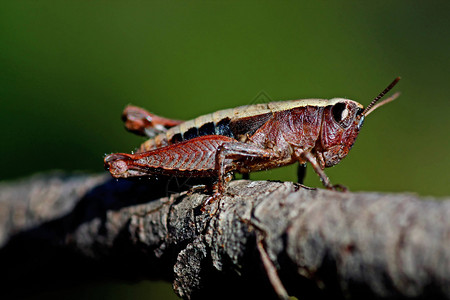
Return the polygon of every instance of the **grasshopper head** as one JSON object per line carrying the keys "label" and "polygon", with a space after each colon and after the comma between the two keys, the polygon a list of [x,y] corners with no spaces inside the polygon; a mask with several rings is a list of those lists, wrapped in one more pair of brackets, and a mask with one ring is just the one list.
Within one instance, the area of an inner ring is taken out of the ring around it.
{"label": "grasshopper head", "polygon": [[321,154],[322,167],[329,167],[339,163],[340,160],[346,156],[353,145],[364,121],[364,116],[361,116],[363,109],[361,105],[355,101],[343,99],[339,99],[334,105],[325,108],[323,115],[322,129],[320,136],[320,143],[318,146],[318,154]]}
{"label": "grasshopper head", "polygon": [[377,103],[389,90],[393,88],[400,79],[399,76],[364,109],[362,105],[355,101],[344,99],[334,99],[333,104],[324,109],[321,134],[319,143],[317,149],[318,160],[321,164],[321,168],[330,167],[340,162],[348,153],[352,147],[359,133],[364,121],[365,117],[379,107],[396,99],[399,95],[399,92],[381,102]]}

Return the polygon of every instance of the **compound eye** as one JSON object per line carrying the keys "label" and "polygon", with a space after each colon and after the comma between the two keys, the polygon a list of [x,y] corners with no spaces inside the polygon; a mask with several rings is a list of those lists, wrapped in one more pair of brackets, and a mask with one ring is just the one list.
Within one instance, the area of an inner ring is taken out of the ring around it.
{"label": "compound eye", "polygon": [[335,104],[332,108],[332,113],[334,120],[342,126],[347,127],[349,124],[348,118],[350,114],[350,113],[349,109],[345,103],[340,102],[340,103]]}

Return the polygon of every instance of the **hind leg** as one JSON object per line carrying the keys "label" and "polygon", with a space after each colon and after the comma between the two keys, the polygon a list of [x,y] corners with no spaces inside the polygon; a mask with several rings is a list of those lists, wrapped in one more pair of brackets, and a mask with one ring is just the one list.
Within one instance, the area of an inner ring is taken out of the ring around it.
{"label": "hind leg", "polygon": [[130,105],[125,108],[122,114],[122,119],[125,124],[126,129],[131,132],[135,133],[135,134],[152,138],[161,133],[165,132],[170,128],[180,124],[184,122],[184,121],[168,119],[153,114],[144,109],[134,106]]}

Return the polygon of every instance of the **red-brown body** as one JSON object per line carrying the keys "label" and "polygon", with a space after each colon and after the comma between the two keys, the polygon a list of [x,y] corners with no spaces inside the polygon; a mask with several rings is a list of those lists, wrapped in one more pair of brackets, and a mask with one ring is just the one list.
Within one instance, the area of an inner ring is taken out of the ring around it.
{"label": "red-brown body", "polygon": [[[162,175],[212,177],[218,177],[218,192],[223,191],[226,176],[235,171],[243,173],[279,167],[297,162],[301,164],[310,163],[327,188],[334,188],[322,169],[335,165],[348,154],[360,130],[365,117],[378,106],[371,107],[400,79],[397,79],[372,102],[367,109],[355,101],[339,98],[328,100],[315,99],[278,102],[241,107],[220,111],[185,122],[161,118],[151,114],[140,108],[129,107],[125,110],[123,118],[128,130],[141,134],[146,134],[152,138],[143,144],[136,154],[113,154],[105,157],[105,166],[115,178],[142,176]],[[383,102],[393,101],[396,95]]]}

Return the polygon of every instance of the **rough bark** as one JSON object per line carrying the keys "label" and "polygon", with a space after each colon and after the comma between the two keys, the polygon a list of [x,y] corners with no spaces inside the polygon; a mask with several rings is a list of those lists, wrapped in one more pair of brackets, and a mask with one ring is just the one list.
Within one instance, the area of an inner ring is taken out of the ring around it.
{"label": "rough bark", "polygon": [[413,194],[347,193],[308,188],[292,183],[240,180],[231,182],[225,196],[202,211],[202,204],[208,195],[201,192],[189,193],[183,192],[171,193],[173,182],[112,180],[108,176],[49,174],[0,184],[0,257],[2,288],[1,294],[17,293],[16,286],[28,286],[28,292],[63,284],[70,284],[107,276],[126,280],[157,279],[172,281],[177,295],[191,299],[264,297],[263,299],[282,297],[284,292],[302,299],[318,298],[341,299],[417,298],[450,299],[450,200],[422,199]]}

